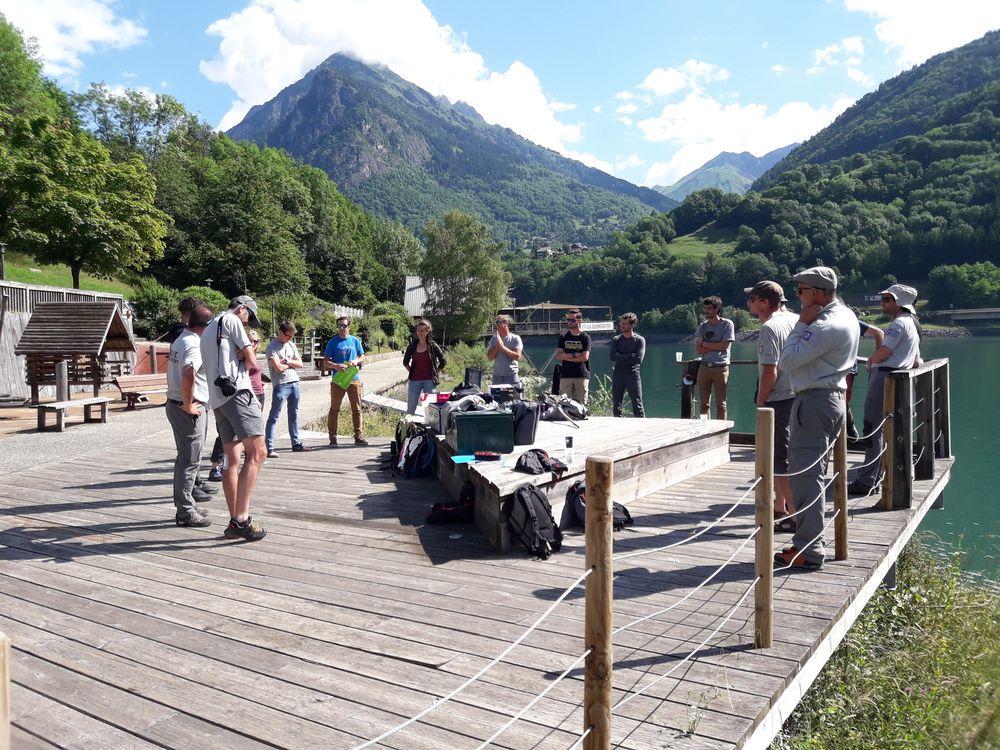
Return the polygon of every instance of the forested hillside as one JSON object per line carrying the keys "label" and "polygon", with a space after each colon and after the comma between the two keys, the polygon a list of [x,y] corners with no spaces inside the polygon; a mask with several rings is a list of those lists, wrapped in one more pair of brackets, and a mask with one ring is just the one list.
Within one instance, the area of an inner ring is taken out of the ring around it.
{"label": "forested hillside", "polygon": [[669,186],[655,186],[654,189],[672,199],[681,201],[690,194],[702,189],[718,188],[726,192],[746,193],[754,181],[788,154],[798,144],[792,144],[771,151],[759,157],[745,151],[740,153],[723,152]]}
{"label": "forested hillside", "polygon": [[677,203],[652,190],[642,188],[536,145],[505,128],[487,124],[471,106],[435,97],[382,66],[369,66],[345,55],[337,53],[265,104],[252,108],[243,121],[228,132],[235,138],[284,149],[294,156],[325,171],[353,199],[376,214],[397,219],[413,229],[422,229],[426,222],[456,208],[479,215],[491,227],[498,238],[517,244],[531,236],[543,236],[559,241],[599,243],[653,209],[668,209]]}

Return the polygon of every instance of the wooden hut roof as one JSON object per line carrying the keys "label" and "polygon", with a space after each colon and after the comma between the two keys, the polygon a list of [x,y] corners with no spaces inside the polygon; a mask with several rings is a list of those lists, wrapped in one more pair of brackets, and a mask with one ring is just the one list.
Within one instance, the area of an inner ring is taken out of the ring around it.
{"label": "wooden hut roof", "polygon": [[47,355],[80,354],[97,356],[112,351],[136,351],[135,343],[115,302],[39,302],[36,306],[23,333],[15,348],[15,355]]}

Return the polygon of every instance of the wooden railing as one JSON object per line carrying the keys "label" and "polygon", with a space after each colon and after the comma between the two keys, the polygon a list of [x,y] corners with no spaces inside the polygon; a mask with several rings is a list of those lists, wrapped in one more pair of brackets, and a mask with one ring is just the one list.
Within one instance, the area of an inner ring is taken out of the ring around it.
{"label": "wooden railing", "polygon": [[5,296],[9,298],[7,312],[32,313],[36,304],[40,302],[92,302],[105,301],[114,302],[118,305],[119,309],[124,310],[124,299],[122,295],[84,290],[21,283],[4,280],[0,282],[0,296]]}

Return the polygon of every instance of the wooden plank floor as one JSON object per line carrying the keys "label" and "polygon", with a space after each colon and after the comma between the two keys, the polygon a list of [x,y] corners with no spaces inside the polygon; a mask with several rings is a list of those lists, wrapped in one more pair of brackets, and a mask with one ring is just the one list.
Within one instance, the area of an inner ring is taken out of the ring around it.
{"label": "wooden plank floor", "polygon": [[[253,545],[222,540],[224,501],[205,504],[216,525],[202,530],[176,528],[170,498],[172,443],[164,432],[119,451],[96,453],[8,474],[0,487],[0,629],[13,639],[13,748],[306,748],[352,748],[394,726],[454,689],[517,638],[583,570],[583,535],[570,531],[562,553],[545,562],[491,554],[473,526],[424,527],[428,506],[445,495],[434,480],[394,480],[378,469],[384,444],[283,454],[263,468],[253,508],[270,533]],[[816,573],[777,576],[774,649],[752,650],[752,595],[695,657],[615,713],[615,746],[635,750],[665,747],[718,749],[740,747],[785,710],[796,679],[891,553],[894,541],[925,509],[881,513],[871,498],[855,505],[850,524],[851,558]],[[380,745],[401,750],[475,748],[543,689],[583,651],[583,595],[574,593],[511,655],[463,693]],[[666,673],[713,631],[754,578],[752,542],[716,579],[674,609],[617,635],[615,645],[615,701]],[[616,575],[615,621],[618,626],[679,601],[718,566],[754,528],[751,501],[691,544],[621,562]],[[653,548],[684,538],[717,517],[748,488],[754,469],[749,451],[735,448],[731,464],[630,504],[637,525],[616,535],[616,553]],[[578,669],[492,744],[502,748],[568,748],[581,732],[582,675]],[[951,462],[941,461],[938,481],[917,483],[920,500],[939,491]]]}

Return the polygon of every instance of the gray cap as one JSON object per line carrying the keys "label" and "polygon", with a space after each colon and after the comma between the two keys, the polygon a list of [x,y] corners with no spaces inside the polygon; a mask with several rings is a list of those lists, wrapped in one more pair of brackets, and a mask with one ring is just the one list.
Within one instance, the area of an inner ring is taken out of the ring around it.
{"label": "gray cap", "polygon": [[799,283],[819,289],[830,291],[836,290],[838,285],[837,277],[833,269],[823,266],[817,266],[800,272],[792,277],[793,282]]}
{"label": "gray cap", "polygon": [[259,311],[256,303],[249,295],[241,295],[231,299],[230,304],[230,309],[240,305],[245,306],[249,313],[248,325],[255,328],[261,328],[261,323],[259,317]]}

